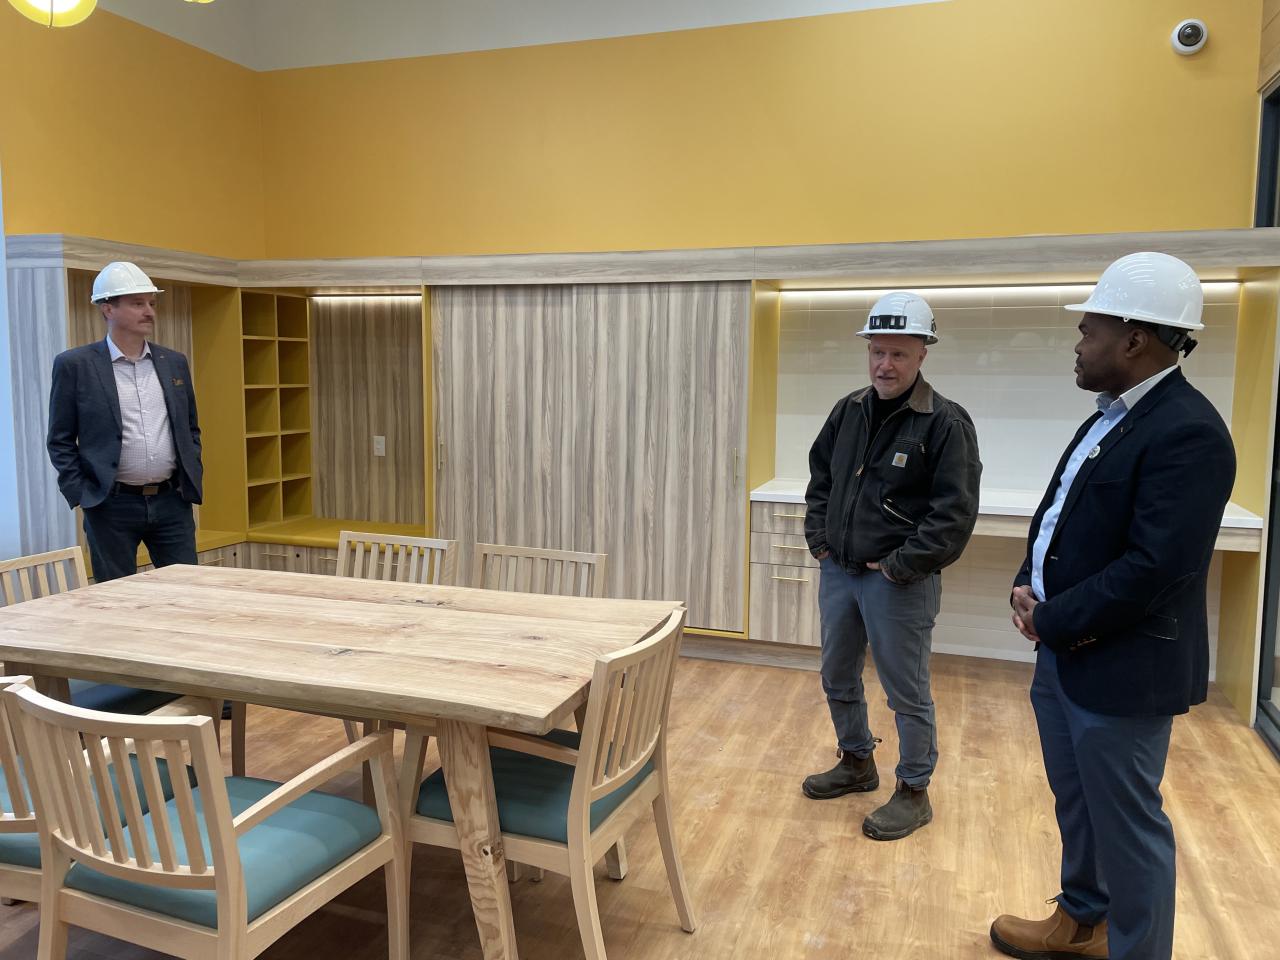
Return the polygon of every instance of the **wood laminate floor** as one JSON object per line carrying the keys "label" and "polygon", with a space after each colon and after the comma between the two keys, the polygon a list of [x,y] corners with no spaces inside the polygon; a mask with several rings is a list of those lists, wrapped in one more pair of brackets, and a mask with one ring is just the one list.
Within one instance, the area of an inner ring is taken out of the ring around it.
{"label": "wood laminate floor", "polygon": [[[931,791],[936,817],[931,825],[906,840],[880,844],[862,837],[861,818],[889,796],[897,747],[890,714],[872,677],[869,687],[874,731],[885,740],[879,752],[882,786],[876,793],[816,803],[800,795],[799,780],[833,761],[832,733],[816,673],[698,660],[682,660],[672,707],[673,785],[678,832],[701,926],[693,936],[679,930],[651,822],[640,820],[627,836],[631,874],[619,884],[596,872],[605,943],[612,960],[693,960],[867,957],[877,960],[959,960],[997,956],[987,937],[990,920],[1001,911],[1047,916],[1046,898],[1057,892],[1058,840],[1028,697],[1029,665],[935,656],[934,669],[941,760]],[[1280,956],[1280,764],[1216,692],[1208,703],[1176,721],[1165,785],[1166,805],[1179,836],[1177,956],[1180,960],[1228,960]],[[457,853],[418,847],[413,867],[412,960],[470,960],[481,957]],[[270,960],[382,960],[386,955],[382,880],[368,878],[264,953]],[[250,707],[249,773],[282,779],[342,744],[341,726],[335,721]],[[512,887],[517,937],[524,960],[573,960],[581,955],[567,879],[550,875],[541,884],[523,880]],[[28,960],[36,954],[38,914],[33,906],[0,907],[0,960]],[[73,929],[69,955],[74,960],[156,960],[156,953]],[[355,797],[359,783],[350,776],[336,786]]]}

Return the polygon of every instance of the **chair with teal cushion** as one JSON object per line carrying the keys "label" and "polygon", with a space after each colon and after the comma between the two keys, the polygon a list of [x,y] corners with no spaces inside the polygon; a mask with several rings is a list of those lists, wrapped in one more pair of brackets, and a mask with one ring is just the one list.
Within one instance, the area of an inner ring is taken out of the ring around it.
{"label": "chair with teal cushion", "polygon": [[[241,777],[224,778],[211,717],[132,717],[85,710],[47,698],[24,686],[11,686],[1,695],[31,780],[42,864],[39,960],[62,960],[66,954],[68,925],[82,926],[179,957],[253,958],[296,924],[368,874],[386,870],[390,959],[408,960],[406,854],[395,804],[390,730],[365,737],[284,784]],[[313,790],[336,775],[369,762],[378,808]],[[167,798],[163,765],[187,764],[192,776],[172,779]],[[112,770],[133,762],[134,776],[112,778]]]}
{"label": "chair with teal cushion", "polygon": [[[78,546],[0,562],[0,607],[76,590],[88,585],[88,575],[82,550]],[[158,711],[167,715],[202,714],[211,708],[202,698],[182,696],[172,692],[149,690],[72,678],[58,694],[74,705],[85,709],[142,716]],[[234,704],[232,718],[233,752],[233,772],[244,773],[245,704]]]}
{"label": "chair with teal cushion", "polygon": [[[652,637],[628,649],[599,658],[595,666],[581,735],[556,729],[542,737],[494,731],[489,732],[490,758],[504,851],[509,860],[569,875],[584,953],[589,960],[606,960],[595,896],[593,865],[622,838],[625,829],[648,808],[652,809],[669,883],[683,930],[695,930],[693,909],[676,848],[668,785],[666,727],[685,611],[679,610]],[[411,841],[457,849],[459,845],[446,782],[440,770],[421,780],[427,736],[421,731],[407,730],[402,800],[407,816],[406,831]]]}

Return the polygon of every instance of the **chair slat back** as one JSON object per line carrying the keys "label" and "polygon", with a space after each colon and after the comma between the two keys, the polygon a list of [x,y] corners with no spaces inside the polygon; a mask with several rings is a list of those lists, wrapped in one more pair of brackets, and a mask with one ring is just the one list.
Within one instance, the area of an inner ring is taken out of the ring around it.
{"label": "chair slat back", "polygon": [[607,558],[606,554],[541,549],[485,543],[476,543],[471,582],[474,587],[504,591],[582,597],[603,597]]}
{"label": "chair slat back", "polygon": [[65,549],[0,561],[0,607],[84,587],[88,580],[83,554],[79,547]]}
{"label": "chair slat back", "polygon": [[574,794],[579,792],[579,778],[583,778],[591,801],[610,792],[633,775],[654,754],[665,729],[682,634],[685,610],[674,611],[653,636],[627,649],[598,659],[592,680],[579,751],[579,766],[575,773]]}
{"label": "chair slat back", "polygon": [[364,579],[425,584],[456,585],[457,541],[451,540],[383,535],[342,530],[338,546],[337,575]]}
{"label": "chair slat back", "polygon": [[[2,693],[5,709],[17,732],[17,742],[33,783],[33,796],[40,832],[72,858],[116,877],[150,884],[193,889],[216,889],[221,878],[240,873],[230,809],[211,717],[131,717],[80,709],[43,696],[24,686],[11,686]],[[188,774],[194,773],[202,802],[199,809]],[[206,855],[200,829],[203,824],[208,834],[212,856]],[[166,798],[165,781],[170,785],[172,800]]]}
{"label": "chair slat back", "polygon": [[[19,763],[19,755],[11,724],[5,711],[0,708],[0,773],[10,801],[6,804],[0,804],[0,833],[32,833],[36,831],[36,820],[27,782]],[[13,686],[30,684],[30,677],[0,677],[0,690]]]}

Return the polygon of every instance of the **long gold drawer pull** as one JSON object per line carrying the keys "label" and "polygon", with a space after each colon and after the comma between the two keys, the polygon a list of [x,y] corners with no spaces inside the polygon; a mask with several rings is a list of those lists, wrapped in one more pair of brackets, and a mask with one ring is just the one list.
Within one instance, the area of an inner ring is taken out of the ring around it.
{"label": "long gold drawer pull", "polygon": [[773,516],[776,519],[796,519],[801,520],[805,519],[805,514],[790,514],[774,513]]}
{"label": "long gold drawer pull", "polygon": [[223,565],[224,561],[224,558],[215,558],[207,560],[201,562],[200,565]]}
{"label": "long gold drawer pull", "polygon": [[329,563],[336,564],[339,558],[333,557],[319,557],[318,560],[323,563]]}
{"label": "long gold drawer pull", "polygon": [[810,549],[806,546],[800,545],[772,544],[774,549],[784,550],[803,551],[807,552]]}
{"label": "long gold drawer pull", "polygon": [[801,578],[772,575],[771,580],[790,582],[805,583],[811,582],[806,578]]}

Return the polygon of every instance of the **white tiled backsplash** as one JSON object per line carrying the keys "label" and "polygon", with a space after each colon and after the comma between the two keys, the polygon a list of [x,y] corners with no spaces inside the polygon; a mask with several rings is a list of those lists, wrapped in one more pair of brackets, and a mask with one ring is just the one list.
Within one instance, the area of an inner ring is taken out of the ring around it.
{"label": "white tiled backsplash", "polygon": [[[1073,365],[1079,315],[1062,310],[1062,304],[1083,302],[1091,287],[1083,285],[921,291],[934,309],[940,342],[930,347],[922,372],[939,392],[964,406],[974,419],[983,461],[983,487],[1042,491],[1074,430],[1095,410],[1093,396],[1075,387]],[[776,476],[808,476],[808,448],[837,399],[868,384],[865,342],[857,337],[877,292],[820,291],[783,294],[780,320]],[[1237,284],[1206,283],[1205,330],[1198,335],[1199,347],[1181,363],[1186,374],[1230,423],[1238,297]]]}

